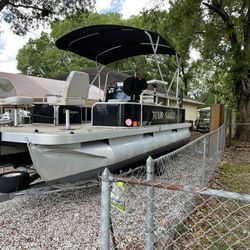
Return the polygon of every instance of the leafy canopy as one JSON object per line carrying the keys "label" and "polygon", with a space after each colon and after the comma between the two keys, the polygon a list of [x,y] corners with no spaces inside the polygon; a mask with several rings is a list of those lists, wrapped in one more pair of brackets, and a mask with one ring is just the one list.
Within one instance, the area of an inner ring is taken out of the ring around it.
{"label": "leafy canopy", "polygon": [[56,21],[51,24],[51,30],[52,30],[50,34],[44,33],[41,34],[40,38],[36,39],[30,39],[28,43],[22,48],[18,51],[17,58],[17,68],[23,73],[29,75],[33,75],[45,77],[54,77],[67,72],[71,70],[82,70],[87,67],[95,65],[95,62],[82,57],[76,55],[70,52],[66,52],[60,51],[55,47],[55,40],[61,36],[73,30],[84,26],[93,25],[99,23],[107,24],[110,23],[121,23],[121,16],[117,13],[98,14],[96,13],[77,13],[77,14],[70,16],[64,20]]}
{"label": "leafy canopy", "polygon": [[15,33],[19,35],[24,35],[29,30],[38,28],[39,24],[43,24],[48,23],[53,20],[61,19],[73,14],[80,12],[86,12],[94,9],[95,4],[95,0],[73,0],[75,1],[67,0],[0,0],[0,22],[4,21],[10,24],[11,30]]}

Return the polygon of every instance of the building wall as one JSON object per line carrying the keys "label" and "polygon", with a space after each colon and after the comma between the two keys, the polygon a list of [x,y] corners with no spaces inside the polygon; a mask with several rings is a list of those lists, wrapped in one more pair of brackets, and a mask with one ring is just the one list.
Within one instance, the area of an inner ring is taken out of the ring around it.
{"label": "building wall", "polygon": [[186,110],[186,120],[192,120],[194,123],[197,118],[197,110],[198,106],[197,104],[184,102],[183,108],[187,109]]}
{"label": "building wall", "polygon": [[[184,102],[183,107],[186,111],[185,112],[186,116],[185,118],[186,120],[190,120],[194,123],[197,118],[197,110],[200,105],[199,103],[192,103],[185,101]],[[169,106],[176,107],[176,100],[170,99],[169,102]],[[163,104],[166,105],[167,105],[167,100],[162,98],[159,98],[159,102],[165,103]]]}

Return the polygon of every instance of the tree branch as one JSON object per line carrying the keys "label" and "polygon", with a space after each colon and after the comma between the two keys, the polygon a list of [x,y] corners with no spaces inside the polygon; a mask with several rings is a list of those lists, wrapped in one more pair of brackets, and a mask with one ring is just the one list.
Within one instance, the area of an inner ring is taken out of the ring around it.
{"label": "tree branch", "polygon": [[249,97],[250,95],[250,89],[248,85],[250,85],[248,81],[241,80],[241,83],[242,89],[245,94],[245,95]]}
{"label": "tree branch", "polygon": [[10,2],[8,2],[8,4],[16,8],[23,7],[21,8],[31,9],[38,10],[42,12],[43,11],[45,10],[42,8],[40,8],[36,6],[31,6],[19,4],[15,4]]}
{"label": "tree branch", "polygon": [[246,48],[247,46],[249,50],[250,48],[250,3],[248,0],[248,7],[247,5],[248,10],[246,16],[243,30],[244,34],[244,44]]}
{"label": "tree branch", "polygon": [[203,31],[196,31],[198,32],[193,32],[194,35],[204,35],[206,33]]}
{"label": "tree branch", "polygon": [[247,2],[248,1],[244,0],[242,4],[241,8],[239,12],[240,16],[243,16],[244,12],[244,10],[246,7]]}
{"label": "tree branch", "polygon": [[237,50],[239,46],[238,45],[238,40],[236,34],[235,28],[233,23],[230,17],[217,1],[218,0],[213,0],[212,3],[213,4],[204,3],[203,1],[203,5],[208,6],[206,7],[218,14],[222,19],[226,26],[228,36],[233,50]]}
{"label": "tree branch", "polygon": [[187,90],[188,86],[188,82],[185,72],[183,63],[182,65],[181,63],[181,67],[182,77],[183,75],[182,79],[184,83],[184,94],[187,95],[188,89]]}

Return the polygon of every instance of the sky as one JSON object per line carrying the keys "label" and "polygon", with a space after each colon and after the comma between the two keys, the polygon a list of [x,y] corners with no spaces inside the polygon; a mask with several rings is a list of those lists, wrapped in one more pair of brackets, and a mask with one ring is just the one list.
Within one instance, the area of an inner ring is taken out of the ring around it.
{"label": "sky", "polygon": [[[20,36],[14,35],[10,29],[8,24],[1,22],[1,29],[2,33],[0,35],[0,71],[12,73],[18,73],[18,70],[16,68],[16,57],[18,50],[26,44],[30,38],[34,39],[39,37],[40,33],[45,29],[41,28],[28,32],[26,36]],[[152,7],[152,0],[97,0],[96,8],[98,13],[113,12],[120,12],[125,19],[130,17],[132,15],[138,15],[143,8],[147,8]],[[162,7],[168,8],[167,3]]]}

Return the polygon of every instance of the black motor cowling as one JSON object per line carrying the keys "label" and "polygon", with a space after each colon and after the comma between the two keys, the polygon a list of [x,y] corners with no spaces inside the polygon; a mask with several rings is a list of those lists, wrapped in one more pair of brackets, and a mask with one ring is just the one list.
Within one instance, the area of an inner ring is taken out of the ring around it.
{"label": "black motor cowling", "polygon": [[139,100],[139,96],[142,92],[143,90],[147,89],[148,85],[145,79],[144,78],[136,77],[130,77],[126,79],[123,84],[123,90],[125,93],[127,95],[131,97],[131,100],[129,101],[135,101]]}

